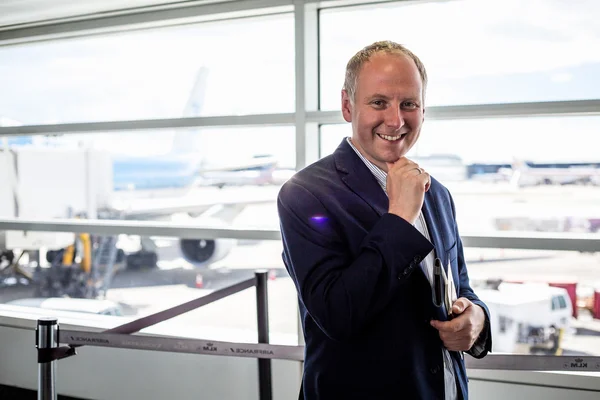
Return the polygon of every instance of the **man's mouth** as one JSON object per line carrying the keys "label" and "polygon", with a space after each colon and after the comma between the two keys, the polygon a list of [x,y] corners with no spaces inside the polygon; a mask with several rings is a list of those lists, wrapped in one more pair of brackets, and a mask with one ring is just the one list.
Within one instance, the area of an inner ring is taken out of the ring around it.
{"label": "man's mouth", "polygon": [[385,135],[377,133],[377,137],[378,136],[383,139],[391,142],[399,140],[405,137],[406,135],[406,133],[398,135]]}

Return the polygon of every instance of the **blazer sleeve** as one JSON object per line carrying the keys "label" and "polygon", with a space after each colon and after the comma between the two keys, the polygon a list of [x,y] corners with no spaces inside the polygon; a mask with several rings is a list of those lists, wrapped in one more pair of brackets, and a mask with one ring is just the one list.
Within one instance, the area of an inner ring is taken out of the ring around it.
{"label": "blazer sleeve", "polygon": [[369,232],[365,232],[365,236],[357,252],[351,251],[342,239],[340,219],[352,218],[349,214],[333,216],[316,196],[304,187],[292,181],[288,181],[281,190],[278,199],[278,210],[282,236],[284,262],[296,286],[299,297],[311,317],[323,332],[333,340],[343,340],[352,337],[359,332],[383,310],[402,287],[424,258],[434,247],[415,227],[394,214],[384,214]]}
{"label": "blazer sleeve", "polygon": [[477,296],[470,285],[466,263],[465,263],[463,247],[458,230],[456,219],[455,205],[450,194],[449,194],[454,222],[455,232],[457,240],[458,266],[460,285],[460,292],[457,297],[464,297],[468,299],[473,303],[480,306],[484,311],[486,320],[485,325],[480,335],[472,347],[467,353],[476,358],[483,358],[489,352],[491,352],[492,340],[489,309]]}

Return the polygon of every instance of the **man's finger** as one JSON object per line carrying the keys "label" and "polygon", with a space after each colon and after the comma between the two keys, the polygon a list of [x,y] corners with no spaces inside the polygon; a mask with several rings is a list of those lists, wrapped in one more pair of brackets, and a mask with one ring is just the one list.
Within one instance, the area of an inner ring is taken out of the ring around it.
{"label": "man's finger", "polygon": [[457,332],[463,329],[464,325],[461,319],[456,318],[450,321],[444,321],[432,320],[431,325],[439,331],[442,332],[447,332],[452,333]]}
{"label": "man's finger", "polygon": [[428,191],[430,187],[431,181],[430,175],[426,172],[423,172],[423,177],[425,189],[425,193],[426,192]]}

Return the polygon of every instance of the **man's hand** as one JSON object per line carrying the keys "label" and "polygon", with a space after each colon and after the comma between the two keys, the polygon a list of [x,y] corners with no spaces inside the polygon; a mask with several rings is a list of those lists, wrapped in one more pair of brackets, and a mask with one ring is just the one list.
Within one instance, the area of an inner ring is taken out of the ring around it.
{"label": "man's hand", "polygon": [[393,163],[387,163],[387,179],[386,188],[389,199],[389,212],[399,216],[412,224],[416,221],[422,206],[425,192],[429,190],[430,182],[430,176],[414,162],[402,156],[400,159]]}
{"label": "man's hand", "polygon": [[473,303],[468,299],[461,297],[454,302],[452,309],[452,313],[456,317],[449,321],[442,321],[432,320],[431,325],[438,330],[441,339],[448,350],[453,351],[469,351],[479,336],[485,325],[485,313],[481,307]]}

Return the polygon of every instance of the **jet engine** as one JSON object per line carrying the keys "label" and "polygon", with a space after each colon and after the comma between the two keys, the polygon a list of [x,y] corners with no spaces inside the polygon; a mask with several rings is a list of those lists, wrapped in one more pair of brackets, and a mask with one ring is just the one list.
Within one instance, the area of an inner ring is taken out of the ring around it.
{"label": "jet engine", "polygon": [[197,267],[205,267],[224,258],[231,250],[235,245],[237,241],[234,239],[226,239],[220,238],[218,239],[180,239],[179,246],[182,255],[185,260]]}
{"label": "jet engine", "polygon": [[[182,239],[178,239],[178,248],[181,257],[198,268],[208,267],[211,264],[222,259],[228,255],[231,250],[237,243],[236,239],[219,238],[215,239]],[[185,224],[190,224],[197,227],[221,229],[230,226],[230,222],[220,218],[212,216],[201,216],[197,218],[185,220]]]}

